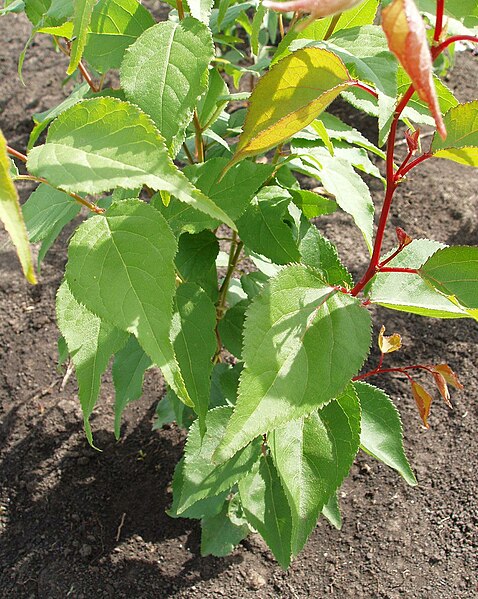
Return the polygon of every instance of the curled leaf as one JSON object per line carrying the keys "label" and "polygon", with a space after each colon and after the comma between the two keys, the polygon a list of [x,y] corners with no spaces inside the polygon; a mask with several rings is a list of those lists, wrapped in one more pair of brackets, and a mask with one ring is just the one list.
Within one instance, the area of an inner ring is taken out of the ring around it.
{"label": "curled leaf", "polygon": [[442,138],[446,139],[446,130],[439,105],[433,77],[433,62],[427,40],[424,22],[413,0],[393,0],[393,2],[382,11],[382,27],[387,37],[390,50],[397,58],[409,76],[418,95],[428,105],[436,124],[438,132]]}
{"label": "curled leaf", "polygon": [[300,12],[309,13],[312,19],[321,18],[337,14],[352,8],[361,3],[364,0],[294,0],[283,2],[264,0],[263,5],[268,8],[282,12]]}
{"label": "curled leaf", "polygon": [[446,382],[451,385],[456,389],[463,390],[464,386],[460,383],[456,374],[450,367],[448,364],[440,364],[433,367],[433,371],[442,375]]}
{"label": "curled leaf", "polygon": [[419,149],[419,142],[420,130],[418,129],[413,132],[409,130],[405,130],[405,136],[409,152],[414,153]]}
{"label": "curled leaf", "polygon": [[390,336],[384,336],[385,326],[382,326],[379,335],[378,340],[378,344],[380,349],[383,354],[391,353],[400,349],[402,345],[402,339],[399,333],[395,333]]}
{"label": "curled leaf", "polygon": [[396,234],[399,244],[400,248],[403,248],[410,244],[413,240],[401,227],[396,227]]}
{"label": "curled leaf", "polygon": [[439,373],[433,373],[434,380],[438,390],[441,396],[449,408],[452,409],[452,405],[450,399],[450,394],[448,388],[447,383],[444,377]]}
{"label": "curled leaf", "polygon": [[425,428],[429,429],[428,418],[430,413],[430,409],[433,398],[418,382],[412,381],[411,384],[412,389],[412,393],[416,402],[419,412],[421,418]]}

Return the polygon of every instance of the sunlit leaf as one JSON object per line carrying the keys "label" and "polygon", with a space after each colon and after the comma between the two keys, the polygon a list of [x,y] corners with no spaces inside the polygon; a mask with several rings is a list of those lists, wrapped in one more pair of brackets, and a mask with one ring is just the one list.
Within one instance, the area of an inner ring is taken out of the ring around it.
{"label": "sunlit leaf", "polygon": [[399,333],[395,333],[390,336],[384,336],[385,326],[382,325],[379,335],[378,340],[379,347],[382,354],[392,353],[400,349],[402,345],[402,339]]}

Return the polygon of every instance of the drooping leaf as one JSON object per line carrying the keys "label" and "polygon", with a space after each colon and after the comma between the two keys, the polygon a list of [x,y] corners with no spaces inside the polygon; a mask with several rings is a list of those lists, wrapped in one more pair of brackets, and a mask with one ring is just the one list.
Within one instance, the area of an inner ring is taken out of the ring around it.
{"label": "drooping leaf", "polygon": [[187,178],[175,167],[169,156],[163,139],[147,116],[134,106],[111,97],[101,97],[80,102],[60,115],[50,127],[46,143],[31,150],[28,155],[28,169],[32,174],[44,177],[52,184],[68,191],[96,194],[120,187],[131,189],[147,184],[151,189],[167,191],[183,202],[234,227],[229,217],[209,199],[191,185]]}
{"label": "drooping leaf", "polygon": [[300,255],[291,229],[284,220],[291,197],[287,191],[277,186],[264,187],[257,195],[243,214],[237,221],[238,233],[248,248],[269,258],[277,264],[285,264],[300,260]]}
{"label": "drooping leaf", "polygon": [[355,171],[351,164],[342,158],[338,157],[332,157],[325,148],[316,147],[310,148],[299,146],[301,140],[295,140],[293,144],[294,151],[300,155],[301,161],[293,160],[291,165],[294,170],[319,178],[326,190],[334,196],[335,200],[342,210],[350,214],[362,233],[370,252],[373,245],[373,228],[374,208],[369,188],[360,176]]}
{"label": "drooping leaf", "polygon": [[317,48],[307,48],[293,53],[274,65],[269,72],[260,79],[251,96],[243,132],[239,140],[231,165],[240,161],[245,157],[261,153],[285,141],[312,121],[345,89],[351,84],[349,73],[340,59],[329,51]]}
{"label": "drooping leaf", "polygon": [[66,275],[68,283],[74,296],[90,310],[104,320],[119,328],[135,335],[140,345],[162,372],[167,382],[184,402],[193,405],[184,384],[169,336],[172,320],[172,303],[175,291],[174,257],[177,249],[175,239],[162,215],[153,208],[139,200],[125,200],[115,204],[102,216],[94,216],[80,226],[70,242]]}
{"label": "drooping leaf", "polygon": [[90,445],[93,445],[92,433],[89,419],[97,400],[101,383],[101,377],[108,365],[111,356],[123,346],[127,338],[125,333],[92,313],[74,298],[66,281],[64,281],[58,291],[56,304],[57,320],[60,331],[65,340],[75,368],[79,391],[79,398],[83,413],[84,419],[85,432]]}
{"label": "drooping leaf", "polygon": [[197,421],[191,426],[185,450],[185,459],[183,471],[183,485],[176,513],[180,514],[197,501],[208,496],[214,496],[230,488],[249,473],[260,456],[261,440],[255,440],[229,460],[219,465],[212,462],[212,456],[217,447],[233,409],[229,407],[220,407],[209,411],[206,418],[206,434],[201,438]]}
{"label": "drooping leaf", "polygon": [[113,380],[115,388],[115,422],[114,426],[116,439],[120,438],[121,416],[126,406],[131,402],[140,398],[142,394],[144,374],[151,365],[151,360],[139,344],[137,340],[134,336],[130,336],[127,343],[120,351],[116,353],[112,369]]}
{"label": "drooping leaf", "polygon": [[433,62],[428,44],[424,22],[421,15],[416,6],[414,0],[394,0],[387,7],[382,10],[382,26],[387,37],[391,52],[394,53],[409,76],[417,93],[421,99],[427,103],[434,118],[439,133],[442,138],[446,138],[446,131],[436,93],[433,77]]}
{"label": "drooping leaf", "polygon": [[[470,316],[465,309],[455,304],[442,294],[438,292],[418,274],[406,273],[378,273],[374,279],[369,291],[371,301],[391,309],[439,318],[465,318]],[[388,263],[389,267],[418,268],[439,249],[445,247],[440,242],[423,239],[415,240],[402,250],[398,256]]]}
{"label": "drooping leaf", "polygon": [[177,510],[184,483],[184,456],[177,464],[175,469],[172,483],[173,499],[171,507],[167,510],[167,514],[173,518],[188,518],[193,519],[212,518],[220,513],[225,504],[229,489],[218,494],[199,500],[179,514]]}
{"label": "drooping leaf", "polygon": [[28,282],[32,284],[36,284],[36,278],[27,232],[23,218],[18,196],[16,189],[11,176],[10,163],[7,153],[6,142],[2,132],[0,130],[0,218],[15,247],[24,274]]}
{"label": "drooping leaf", "polygon": [[428,429],[429,427],[428,419],[430,412],[431,405],[433,398],[424,387],[415,381],[411,382],[412,393],[414,398],[421,418],[424,426]]}
{"label": "drooping leaf", "polygon": [[340,293],[326,285],[316,273],[301,264],[282,269],[253,301],[246,317],[243,352],[245,367],[241,376],[238,399],[234,413],[215,455],[215,460],[224,461],[257,436],[310,413],[342,392],[347,383],[361,367],[370,346],[370,316],[353,297]]}
{"label": "drooping leaf", "polygon": [[199,98],[207,88],[207,68],[214,55],[211,34],[207,26],[193,18],[187,18],[179,22],[164,21],[148,29],[127,50],[121,68],[121,82],[128,99],[136,104],[152,118],[174,156],[183,142],[185,129],[192,118],[194,109]]}
{"label": "drooping leaf", "polygon": [[342,527],[342,519],[339,505],[337,495],[336,493],[333,493],[323,508],[322,513],[331,524],[339,531]]}
{"label": "drooping leaf", "polygon": [[448,298],[466,308],[478,309],[478,246],[454,246],[440,249],[433,254],[420,268],[420,274],[430,285]]}
{"label": "drooping leaf", "polygon": [[179,286],[176,291],[173,320],[171,334],[174,348],[187,390],[199,419],[199,424],[202,435],[205,430],[205,419],[209,404],[211,380],[210,379],[213,366],[212,359],[216,350],[216,338],[214,333],[216,322],[216,313],[215,306],[204,290],[192,283],[184,283]]}
{"label": "drooping leaf", "polygon": [[460,383],[456,374],[450,367],[448,364],[440,364],[433,367],[433,370],[438,373],[441,374],[447,383],[452,385],[455,388],[461,390],[465,387]]}
{"label": "drooping leaf", "polygon": [[85,60],[99,72],[104,73],[110,69],[116,69],[120,68],[125,51],[144,31],[154,25],[155,21],[147,9],[142,6],[137,0],[99,0],[93,10],[89,31],[84,52]]}
{"label": "drooping leaf", "polygon": [[178,252],[175,260],[176,266],[184,282],[196,283],[207,292],[212,301],[216,301],[218,293],[218,285],[216,264],[216,260],[219,250],[219,244],[215,235],[210,231],[201,231],[200,233],[194,234],[184,233],[179,237],[178,244]]}
{"label": "drooping leaf", "polygon": [[443,140],[435,134],[432,142],[431,151],[435,157],[452,160],[461,164],[478,167],[478,100],[476,101],[458,105],[449,110],[444,118],[445,127],[448,133],[447,138]]}
{"label": "drooping leaf", "polygon": [[245,515],[248,521],[261,535],[279,563],[285,569],[289,566],[291,557],[291,544],[292,522],[289,504],[272,459],[268,456],[261,456],[259,466],[239,482],[239,491]]}
{"label": "drooping leaf", "polygon": [[41,183],[22,207],[23,215],[29,236],[31,242],[43,242],[39,253],[38,262],[40,263],[49,248],[66,224],[73,220],[80,213],[80,205],[72,198],[67,194],[48,185]]}
{"label": "drooping leaf", "polygon": [[212,555],[218,557],[223,557],[231,553],[236,546],[249,534],[250,530],[245,518],[240,525],[233,522],[229,514],[231,509],[236,507],[232,502],[225,502],[222,511],[218,514],[214,516],[203,518],[201,524],[201,556]]}
{"label": "drooping leaf", "polygon": [[73,39],[70,52],[70,62],[67,70],[67,74],[70,75],[75,71],[82,57],[85,45],[92,14],[94,6],[97,0],[73,0],[74,9],[73,18]]}
{"label": "drooping leaf", "polygon": [[360,442],[363,449],[372,456],[399,472],[408,484],[413,486],[417,484],[415,476],[404,453],[402,428],[399,413],[390,399],[382,390],[363,382],[355,382],[354,386],[360,401],[362,414],[361,421],[361,433]]}
{"label": "drooping leaf", "polygon": [[346,268],[341,262],[337,253],[335,246],[318,231],[316,227],[311,227],[307,232],[300,242],[299,248],[302,263],[315,269],[322,274],[324,281],[330,285],[335,285],[353,287],[353,280],[350,274]]}
{"label": "drooping leaf", "polygon": [[[353,400],[340,398],[331,403],[338,403],[326,417],[325,421],[322,420],[321,411],[313,412],[310,416],[289,422],[284,426],[276,429],[268,437],[268,443],[291,510],[292,524],[291,547],[293,556],[299,553],[316,524],[323,507],[342,481],[344,471],[349,469],[358,450],[360,429],[360,409],[356,396]],[[336,412],[341,410],[345,413],[343,418],[336,418]],[[353,398],[355,392],[350,388],[347,393]],[[348,468],[344,468],[344,464],[348,464]]]}

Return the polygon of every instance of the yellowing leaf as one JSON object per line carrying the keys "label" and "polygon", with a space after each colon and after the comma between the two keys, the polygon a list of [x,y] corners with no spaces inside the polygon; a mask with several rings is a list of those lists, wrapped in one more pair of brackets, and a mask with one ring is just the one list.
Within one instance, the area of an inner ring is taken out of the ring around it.
{"label": "yellowing leaf", "polygon": [[409,76],[418,95],[429,107],[440,135],[445,140],[446,130],[439,105],[433,77],[433,63],[427,40],[424,22],[413,0],[393,0],[393,2],[382,11],[382,26],[387,38],[390,50],[398,59]]}
{"label": "yellowing leaf", "polygon": [[0,130],[0,219],[3,223],[16,249],[23,271],[28,282],[35,284],[36,280],[28,238],[28,236],[24,222],[18,196],[10,174],[10,163],[7,154],[6,145],[6,141]]}
{"label": "yellowing leaf", "polygon": [[433,398],[418,382],[412,381],[411,384],[412,388],[412,392],[418,408],[420,416],[422,420],[424,425],[427,429],[429,428],[428,419],[430,413],[430,409]]}
{"label": "yellowing leaf", "polygon": [[251,96],[243,132],[239,140],[235,155],[229,165],[230,166],[248,156],[264,152],[288,139],[313,121],[345,89],[353,83],[350,79],[350,74],[340,58],[329,51],[319,48],[304,48],[289,55],[275,65],[259,81]]}
{"label": "yellowing leaf", "polygon": [[384,354],[391,353],[396,351],[400,349],[402,345],[402,339],[399,333],[395,333],[390,336],[384,336],[385,326],[382,326],[379,334],[378,341],[379,347],[383,355]]}

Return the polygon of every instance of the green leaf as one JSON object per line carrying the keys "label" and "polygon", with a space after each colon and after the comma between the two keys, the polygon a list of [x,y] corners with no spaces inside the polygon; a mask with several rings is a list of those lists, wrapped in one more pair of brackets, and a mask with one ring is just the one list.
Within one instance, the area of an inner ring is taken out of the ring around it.
{"label": "green leaf", "polygon": [[360,408],[352,388],[349,388],[343,398],[333,401],[331,407],[327,406],[324,410],[327,414],[323,421],[321,411],[313,412],[310,416],[289,422],[285,426],[275,429],[268,437],[268,444],[291,509],[292,525],[291,547],[293,555],[297,555],[305,544],[308,537],[315,527],[321,511],[331,495],[341,483],[345,472],[350,468],[359,446],[360,424]]}
{"label": "green leaf", "polygon": [[42,183],[37,188],[30,196],[26,203],[22,207],[23,215],[29,236],[31,242],[45,241],[41,248],[38,260],[39,264],[44,256],[47,250],[58,236],[66,224],[73,220],[80,213],[80,205],[67,194],[48,185]]}
{"label": "green leaf", "polygon": [[105,371],[112,355],[122,347],[126,341],[127,335],[122,331],[93,314],[83,305],[75,299],[66,281],[61,284],[57,296],[56,307],[58,327],[65,340],[74,365],[79,389],[79,399],[83,411],[85,431],[89,443],[93,446],[93,440],[89,419],[97,400],[101,383],[101,376]]}
{"label": "green leaf", "polygon": [[113,380],[115,389],[115,422],[114,427],[116,439],[120,438],[121,416],[126,406],[131,402],[140,398],[142,394],[144,376],[145,372],[151,365],[151,359],[146,354],[134,336],[130,336],[126,344],[123,349],[116,353],[112,369]]}
{"label": "green leaf", "polygon": [[188,429],[197,417],[192,408],[186,405],[182,402],[171,388],[169,388],[164,396],[158,403],[156,410],[156,419],[153,424],[153,430],[157,430],[161,428],[166,424],[174,422],[181,428]]}
{"label": "green leaf", "polygon": [[401,420],[398,412],[391,400],[382,390],[362,382],[355,382],[354,386],[359,398],[362,412],[360,445],[363,449],[372,456],[398,471],[408,484],[413,486],[417,484],[414,474],[404,453]]}
{"label": "green leaf", "polygon": [[299,417],[307,415],[342,392],[348,382],[359,370],[368,352],[370,344],[370,316],[356,299],[328,287],[316,273],[302,265],[293,265],[281,270],[252,302],[247,314],[244,335],[243,355],[245,366],[241,379],[236,408],[214,457],[218,461],[225,460],[256,437]]}
{"label": "green leaf", "polygon": [[245,313],[250,303],[249,300],[242,300],[227,310],[224,316],[219,323],[218,329],[222,342],[226,349],[239,359],[241,358],[242,348],[242,334],[245,318]]}
{"label": "green leaf", "polygon": [[326,190],[334,196],[337,203],[341,209],[350,214],[362,233],[368,248],[371,252],[373,241],[374,208],[369,188],[357,173],[349,162],[337,156],[333,158],[325,148],[315,147],[299,147],[300,140],[296,140],[292,144],[295,152],[299,154],[301,161],[293,160],[290,166],[295,170],[319,178]]}
{"label": "green leaf", "polygon": [[331,140],[344,141],[350,144],[353,144],[371,152],[383,159],[386,157],[384,152],[378,148],[357,130],[344,122],[334,115],[327,113],[323,113],[319,118],[326,128],[329,136]]}
{"label": "green leaf", "polygon": [[285,216],[289,216],[287,209],[291,199],[290,194],[282,188],[275,186],[262,188],[245,212],[237,221],[238,234],[248,248],[269,258],[277,264],[285,264],[299,260],[300,256],[292,229],[284,222]]}
{"label": "green leaf", "polygon": [[284,570],[290,565],[292,524],[290,508],[280,480],[271,458],[263,455],[260,460],[259,467],[254,469],[248,476],[239,481],[239,491],[245,515],[248,521],[261,535]]}
{"label": "green leaf", "polygon": [[241,284],[249,299],[253,299],[262,289],[264,285],[267,281],[269,277],[263,273],[258,271],[259,272],[252,272],[241,276]]}
{"label": "green leaf", "polygon": [[222,76],[216,68],[210,68],[208,72],[208,89],[206,93],[198,102],[198,115],[199,121],[203,130],[214,123],[228,102],[221,97],[228,95],[228,88]]}
{"label": "green leaf", "polygon": [[297,51],[288,56],[272,67],[270,71],[260,79],[251,96],[243,131],[241,135],[231,164],[241,161],[244,157],[259,154],[287,140],[311,122],[344,90],[351,85],[349,73],[340,59],[329,51],[317,48],[308,48]]}
{"label": "green leaf", "polygon": [[288,189],[296,206],[303,212],[304,216],[308,219],[335,212],[338,206],[336,202],[330,198],[326,198],[313,191]]}
{"label": "green leaf", "polygon": [[250,36],[250,42],[252,51],[255,56],[258,56],[259,52],[259,37],[262,27],[264,19],[267,9],[263,5],[261,0],[260,0],[253,19],[252,24],[252,28]]}
{"label": "green leaf", "polygon": [[447,136],[445,140],[435,134],[432,142],[431,151],[435,157],[447,159],[466,165],[478,167],[478,100],[463,104],[450,109],[443,119],[447,130]]}
{"label": "green leaf", "polygon": [[145,31],[127,51],[121,67],[121,82],[127,98],[151,116],[174,157],[183,141],[186,128],[190,121],[199,98],[207,88],[207,68],[214,55],[211,33],[208,27],[193,18],[187,18],[180,22],[165,21],[156,25]]}
{"label": "green leaf", "polygon": [[215,302],[218,295],[218,285],[216,264],[216,260],[219,250],[219,244],[215,235],[210,231],[203,231],[196,234],[183,233],[179,238],[178,243],[178,251],[175,261],[178,271],[184,281],[198,284],[209,296]]}
{"label": "green leaf", "polygon": [[261,443],[259,439],[248,445],[229,460],[219,465],[212,463],[212,456],[218,445],[232,412],[232,408],[226,407],[220,407],[209,411],[206,418],[206,425],[207,429],[205,435],[201,438],[197,421],[191,426],[185,450],[185,458],[183,474],[183,485],[177,511],[179,515],[197,501],[208,496],[214,496],[230,488],[250,472],[260,455]]}
{"label": "green leaf", "polygon": [[[435,122],[428,107],[427,103],[419,98],[417,93],[415,92],[406,107],[401,116],[402,119],[409,119],[415,123],[423,123],[435,127]],[[434,74],[434,80],[435,88],[441,112],[445,113],[452,108],[458,105],[458,101],[453,94],[440,79]],[[411,80],[401,65],[398,70],[398,91],[399,97],[404,95],[411,84]]]}
{"label": "green leaf", "polygon": [[169,156],[163,139],[147,116],[131,104],[109,97],[102,97],[81,102],[62,113],[50,127],[46,143],[31,150],[28,156],[28,170],[34,175],[43,176],[52,184],[68,191],[96,194],[120,187],[131,189],[146,185],[155,190],[164,190],[197,209],[234,227],[232,221],[208,198],[192,186],[185,176],[175,167]]}
{"label": "green leaf", "polygon": [[135,335],[144,350],[161,370],[167,382],[185,403],[192,405],[177,363],[169,336],[172,320],[172,303],[175,292],[174,258],[176,251],[176,241],[162,215],[153,208],[139,200],[124,200],[111,206],[104,216],[94,216],[80,226],[70,242],[66,275],[68,283],[77,300],[102,319],[119,328]]}
{"label": "green leaf", "polygon": [[299,248],[302,263],[315,269],[322,275],[324,281],[330,285],[353,287],[353,280],[349,272],[340,260],[335,246],[319,232],[315,226],[311,226],[300,242]]}
{"label": "green leaf", "polygon": [[[229,513],[231,509],[231,505],[225,501],[222,511],[218,514],[214,516],[204,518],[201,523],[201,556],[213,555],[217,557],[224,557],[231,553],[236,546],[249,534],[250,529],[246,521],[239,525],[232,522]],[[231,502],[233,510],[235,506]]]}
{"label": "green leaf", "polygon": [[72,92],[69,97],[68,97],[55,107],[46,111],[39,113],[33,115],[33,120],[35,124],[29,138],[28,145],[28,150],[31,150],[41,134],[55,118],[72,106],[81,101],[86,95],[90,89],[87,83],[83,83]]}
{"label": "green leaf", "polygon": [[212,6],[214,5],[214,0],[187,0],[187,2],[191,16],[195,18],[200,21],[206,25],[208,25],[211,13]]}
{"label": "green leaf", "polygon": [[216,322],[216,308],[206,293],[199,287],[192,283],[184,283],[177,288],[176,293],[172,328],[171,333],[174,348],[184,381],[195,410],[198,415],[201,433],[205,433],[205,419],[208,408],[211,382],[210,378],[213,366],[212,361],[216,348],[215,326]]}
{"label": "green leaf", "polygon": [[[391,309],[438,318],[465,318],[470,316],[465,309],[455,304],[424,281],[420,275],[409,273],[378,273],[373,281],[369,292],[371,301]],[[398,256],[388,263],[388,267],[411,268],[420,268],[436,251],[446,246],[438,242],[422,239],[412,241],[412,243],[403,249]]]}
{"label": "green leaf", "polygon": [[440,249],[429,258],[420,269],[420,274],[434,289],[443,294],[454,303],[458,302],[461,306],[474,310],[478,309],[478,247],[472,246],[455,246]]}
{"label": "green leaf", "polygon": [[6,140],[0,130],[0,218],[15,247],[24,274],[28,282],[32,284],[36,284],[36,279],[31,252],[28,240],[27,230],[24,222],[17,192],[12,179],[10,163],[7,153],[7,149]]}
{"label": "green leaf", "polygon": [[337,494],[335,493],[331,495],[328,501],[324,506],[322,510],[322,514],[326,517],[329,522],[333,526],[339,531],[342,527],[342,519],[339,506]]}
{"label": "green leaf", "polygon": [[272,165],[259,164],[249,161],[245,161],[229,169],[221,179],[221,175],[229,161],[224,158],[213,158],[202,164],[187,167],[183,170],[192,183],[221,208],[234,221],[243,214],[255,193],[272,174],[274,169]]}
{"label": "green leaf", "polygon": [[116,69],[120,68],[125,51],[144,31],[153,26],[155,22],[149,11],[136,0],[100,0],[93,9],[89,31],[84,52],[84,56],[88,63],[101,73],[105,73],[110,69]]}
{"label": "green leaf", "polygon": [[82,58],[92,14],[94,6],[97,0],[73,0],[74,7],[73,20],[73,41],[71,45],[70,58],[70,62],[66,73],[69,75],[73,74]]}
{"label": "green leaf", "polygon": [[172,483],[173,499],[171,507],[167,510],[167,514],[173,518],[188,518],[193,519],[212,518],[220,513],[226,501],[229,489],[219,494],[199,500],[182,512],[178,513],[178,506],[184,483],[184,456],[177,464],[175,469]]}
{"label": "green leaf", "polygon": [[[273,64],[290,53],[289,46],[295,39],[323,40],[331,24],[333,16],[320,19],[315,20],[309,25],[299,31],[295,28],[291,28],[279,45],[272,61]],[[375,18],[380,0],[367,0],[356,7],[343,12],[340,17],[335,26],[334,31],[338,31],[358,26],[372,24]]]}

